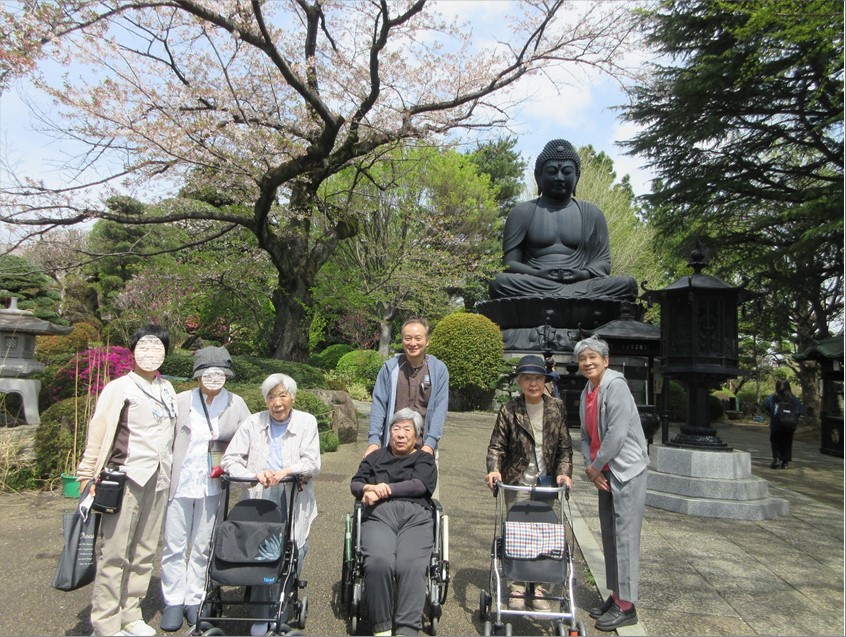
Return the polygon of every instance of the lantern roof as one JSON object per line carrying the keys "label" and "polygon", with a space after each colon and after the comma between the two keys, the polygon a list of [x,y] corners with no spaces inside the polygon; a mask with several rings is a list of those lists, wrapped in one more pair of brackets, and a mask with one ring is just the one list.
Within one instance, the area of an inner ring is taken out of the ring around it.
{"label": "lantern roof", "polygon": [[24,333],[39,335],[63,335],[72,332],[72,326],[63,326],[38,318],[31,312],[27,310],[21,310],[17,308],[17,298],[12,297],[9,308],[0,309],[0,330],[5,332]]}
{"label": "lantern roof", "polygon": [[673,292],[691,291],[693,289],[708,291],[715,291],[734,292],[738,293],[738,301],[741,302],[761,295],[759,293],[748,290],[743,286],[733,286],[714,276],[702,273],[702,269],[710,263],[706,254],[705,249],[698,239],[696,245],[690,253],[688,264],[693,270],[693,274],[683,276],[663,289],[653,290],[647,290],[643,297],[649,301],[656,301],[656,297],[660,297]]}
{"label": "lantern roof", "polygon": [[580,330],[582,337],[594,335],[604,339],[644,341],[650,341],[659,342],[661,337],[660,329],[653,325],[636,320],[633,314],[629,303],[622,303],[620,317],[592,330]]}

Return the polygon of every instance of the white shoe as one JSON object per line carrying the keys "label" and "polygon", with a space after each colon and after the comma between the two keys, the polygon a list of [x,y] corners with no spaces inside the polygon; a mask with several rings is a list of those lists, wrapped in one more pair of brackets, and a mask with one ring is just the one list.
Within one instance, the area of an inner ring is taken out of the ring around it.
{"label": "white shoe", "polygon": [[268,634],[268,632],[276,630],[276,622],[257,622],[252,624],[250,632],[250,635],[255,637],[262,636]]}
{"label": "white shoe", "polygon": [[132,622],[124,626],[118,635],[126,635],[138,637],[153,637],[157,635],[157,630],[140,619]]}

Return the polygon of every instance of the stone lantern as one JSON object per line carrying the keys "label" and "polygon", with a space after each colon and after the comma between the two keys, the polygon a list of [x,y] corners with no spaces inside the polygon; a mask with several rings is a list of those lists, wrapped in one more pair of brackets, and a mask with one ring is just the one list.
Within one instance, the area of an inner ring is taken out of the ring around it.
{"label": "stone lantern", "polygon": [[13,297],[8,309],[0,309],[0,392],[19,394],[22,398],[24,417],[27,424],[37,425],[41,422],[38,407],[38,395],[42,382],[28,377],[44,370],[44,365],[35,359],[34,353],[36,335],[58,335],[67,334],[72,331],[72,327],[60,326],[35,317],[32,312],[17,309],[17,299]]}
{"label": "stone lantern", "polygon": [[679,434],[667,444],[671,446],[715,450],[730,450],[717,436],[715,427],[711,426],[708,401],[711,389],[718,387],[727,379],[741,375],[738,366],[738,309],[741,302],[758,295],[739,287],[734,287],[715,277],[701,272],[708,262],[699,243],[691,253],[688,264],[695,272],[680,279],[661,290],[648,290],[644,296],[647,301],[661,303],[661,372],[666,377],[677,379],[686,386],[688,393],[688,409],[687,422],[681,426]]}

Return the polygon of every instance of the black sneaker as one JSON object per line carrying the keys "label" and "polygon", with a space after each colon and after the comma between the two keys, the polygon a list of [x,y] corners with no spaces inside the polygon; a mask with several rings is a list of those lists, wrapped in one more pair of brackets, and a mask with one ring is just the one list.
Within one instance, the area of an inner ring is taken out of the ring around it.
{"label": "black sneaker", "polygon": [[[773,460],[770,465],[770,468],[773,469],[778,469],[780,465],[778,459],[773,459]],[[781,465],[784,466],[786,465]]]}

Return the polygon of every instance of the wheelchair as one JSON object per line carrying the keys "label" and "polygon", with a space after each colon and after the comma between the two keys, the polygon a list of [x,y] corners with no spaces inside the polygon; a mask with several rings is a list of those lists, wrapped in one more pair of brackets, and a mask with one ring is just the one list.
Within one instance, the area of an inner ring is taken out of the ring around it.
{"label": "wheelchair", "polygon": [[[364,558],[361,547],[362,514],[364,506],[360,501],[356,501],[353,513],[346,514],[345,523],[340,598],[341,604],[347,615],[349,635],[356,635],[363,629],[366,610],[364,599]],[[424,626],[428,623],[428,633],[433,636],[437,634],[439,621],[447,595],[449,582],[448,516],[444,515],[441,503],[433,498],[432,503],[433,528],[434,536],[433,548],[427,568],[427,592],[424,610],[423,622]]]}

